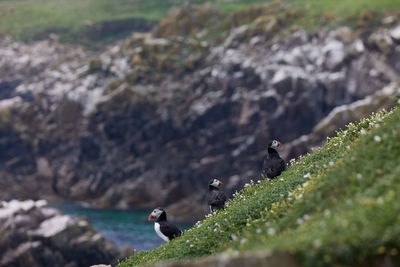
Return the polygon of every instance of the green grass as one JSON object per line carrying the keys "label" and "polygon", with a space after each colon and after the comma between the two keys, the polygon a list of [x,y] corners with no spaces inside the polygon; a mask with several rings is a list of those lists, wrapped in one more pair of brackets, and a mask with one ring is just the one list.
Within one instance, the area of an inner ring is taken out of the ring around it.
{"label": "green grass", "polygon": [[226,209],[198,223],[180,237],[156,249],[136,254],[118,265],[124,267],[153,263],[161,261],[192,258],[233,250],[238,251],[270,250],[291,252],[304,264],[310,266],[351,265],[382,254],[397,256],[400,248],[400,170],[400,109],[396,108],[391,113],[384,112],[373,115],[357,124],[350,124],[345,131],[341,131],[324,146],[312,153],[300,158],[297,162],[292,161],[290,167],[277,179],[253,183],[237,193]]}
{"label": "green grass", "polygon": [[[108,32],[94,38],[90,36],[92,29],[86,25],[100,25],[105,22],[115,22],[126,19],[143,19],[151,24],[156,22],[165,17],[170,9],[182,5],[186,0],[60,0],[0,0],[0,35],[9,35],[18,40],[28,41],[47,37],[51,33],[58,33],[63,41],[88,44],[98,42],[107,42],[126,37],[130,32],[129,30],[118,32]],[[366,10],[371,12],[373,19],[378,19],[387,11],[400,9],[400,1],[394,0],[339,0],[280,0],[292,9],[302,13],[301,19],[297,20],[295,24],[311,28],[327,24],[335,24],[336,22],[352,24],[358,19],[361,11]],[[191,4],[201,4],[209,1],[225,14],[240,9],[246,8],[254,4],[273,2],[271,0],[190,0]]]}
{"label": "green grass", "polygon": [[[144,19],[150,22],[158,21],[166,16],[169,9],[182,5],[186,0],[80,0],[0,0],[0,35],[5,34],[10,35],[17,39],[27,41],[41,37],[46,36],[47,33],[53,32],[61,34],[66,40],[73,41],[78,41],[82,37],[87,24],[97,24],[109,21],[115,21],[123,19]],[[222,9],[233,10],[244,5],[243,2],[248,4],[265,1],[259,0],[235,1],[225,4],[218,4],[219,0],[209,1],[215,3]],[[197,4],[208,2],[205,0],[191,0],[190,3]]]}

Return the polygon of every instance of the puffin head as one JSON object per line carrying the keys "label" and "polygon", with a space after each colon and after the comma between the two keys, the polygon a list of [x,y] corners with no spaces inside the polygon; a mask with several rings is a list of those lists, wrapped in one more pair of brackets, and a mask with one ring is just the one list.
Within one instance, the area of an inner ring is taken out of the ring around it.
{"label": "puffin head", "polygon": [[165,210],[164,210],[161,208],[156,208],[149,214],[148,221],[154,221],[152,220],[159,221],[165,220],[167,219]]}
{"label": "puffin head", "polygon": [[275,149],[276,149],[281,146],[282,146],[282,143],[280,141],[274,140],[273,141],[269,143],[268,147]]}
{"label": "puffin head", "polygon": [[220,180],[216,179],[211,179],[209,182],[209,187],[219,188],[223,186],[223,184]]}

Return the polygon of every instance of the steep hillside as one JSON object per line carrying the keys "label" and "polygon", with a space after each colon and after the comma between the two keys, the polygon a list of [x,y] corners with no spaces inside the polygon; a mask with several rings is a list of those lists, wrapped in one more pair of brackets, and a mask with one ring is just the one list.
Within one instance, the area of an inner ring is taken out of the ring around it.
{"label": "steep hillside", "polygon": [[400,90],[397,82],[400,76],[400,20],[396,9],[384,11],[388,2],[382,1],[380,16],[374,16],[357,1],[353,3],[355,12],[351,17],[352,27],[336,26],[349,23],[345,17],[333,17],[332,24],[317,31],[309,29],[307,13],[279,1],[225,13],[210,4],[198,6],[186,5],[172,12],[148,34],[136,34],[99,55],[52,40],[23,44],[5,38],[0,41],[0,146],[0,182],[10,190],[0,192],[1,199],[33,197],[52,199],[67,198],[88,203],[95,206],[120,209],[166,207],[174,219],[191,221],[202,218],[208,208],[204,204],[206,184],[210,177],[218,177],[226,183],[226,190],[232,193],[249,181],[258,179],[261,160],[271,139],[278,139],[285,143],[283,154],[287,160],[307,152],[311,147],[320,145],[328,134],[352,120],[358,120],[372,111],[393,106],[393,98]]}
{"label": "steep hillside", "polygon": [[[175,259],[184,259],[224,252],[228,253],[223,258],[223,264],[229,263],[230,257],[235,258],[243,251],[271,251],[284,260],[294,256],[296,261],[307,266],[353,265],[360,264],[370,265],[383,263],[398,264],[400,244],[398,237],[400,233],[399,225],[400,211],[399,199],[400,179],[400,170],[398,162],[400,155],[400,109],[396,108],[392,111],[375,114],[357,124],[350,123],[346,129],[339,132],[337,137],[331,138],[326,145],[296,161],[291,161],[290,166],[279,178],[272,181],[265,180],[252,182],[234,196],[226,209],[199,222],[182,236],[157,249],[140,253],[123,262],[119,266],[124,267]],[[218,257],[208,262],[208,266],[217,266]],[[257,262],[268,266],[266,255],[265,262]],[[192,262],[190,266],[202,266]]]}

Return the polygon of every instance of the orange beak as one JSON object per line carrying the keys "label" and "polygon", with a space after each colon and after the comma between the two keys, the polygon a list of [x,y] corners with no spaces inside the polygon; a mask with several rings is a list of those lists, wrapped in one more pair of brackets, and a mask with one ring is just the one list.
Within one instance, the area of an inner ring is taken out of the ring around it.
{"label": "orange beak", "polygon": [[278,147],[282,146],[282,144],[279,140],[278,143]]}
{"label": "orange beak", "polygon": [[148,217],[148,221],[152,221],[153,217],[151,213]]}
{"label": "orange beak", "polygon": [[220,187],[224,185],[221,181],[219,181],[219,185]]}

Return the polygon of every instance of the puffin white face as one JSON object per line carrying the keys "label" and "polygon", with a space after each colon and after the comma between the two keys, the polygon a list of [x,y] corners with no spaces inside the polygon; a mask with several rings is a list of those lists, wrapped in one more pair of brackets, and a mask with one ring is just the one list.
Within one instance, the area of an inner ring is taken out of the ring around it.
{"label": "puffin white face", "polygon": [[164,211],[160,209],[157,208],[153,210],[150,214],[148,218],[149,221],[154,220],[159,218],[160,216]]}
{"label": "puffin white face", "polygon": [[213,179],[212,183],[209,184],[212,186],[218,188],[222,186],[224,184],[222,182],[217,179]]}
{"label": "puffin white face", "polygon": [[281,146],[281,143],[279,141],[275,140],[273,140],[271,147],[272,148],[276,149]]}

